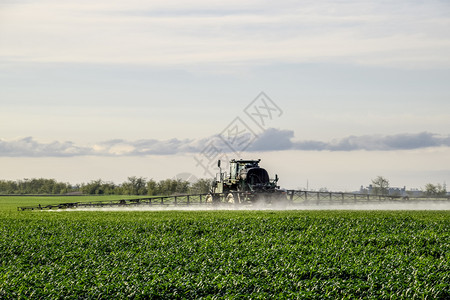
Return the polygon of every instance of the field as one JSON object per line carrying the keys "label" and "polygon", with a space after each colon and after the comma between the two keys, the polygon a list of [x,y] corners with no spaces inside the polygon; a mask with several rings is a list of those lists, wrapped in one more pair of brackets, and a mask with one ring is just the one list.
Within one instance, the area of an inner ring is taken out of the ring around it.
{"label": "field", "polygon": [[63,202],[61,198],[48,198],[0,197],[0,298],[202,298],[272,298],[339,299],[367,298],[450,299],[450,211],[243,211],[83,212],[15,211],[16,206],[41,203],[46,204]]}

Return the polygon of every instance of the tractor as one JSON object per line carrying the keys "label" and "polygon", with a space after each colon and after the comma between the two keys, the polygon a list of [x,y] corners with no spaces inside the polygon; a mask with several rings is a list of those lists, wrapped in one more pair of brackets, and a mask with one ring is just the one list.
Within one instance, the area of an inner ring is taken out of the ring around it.
{"label": "tractor", "polygon": [[236,160],[234,159],[230,161],[230,173],[222,172],[220,159],[218,163],[219,172],[212,184],[209,196],[206,201],[216,203],[222,202],[233,203],[255,203],[259,202],[266,203],[281,203],[286,201],[286,192],[277,185],[278,177],[276,174],[274,180],[270,179],[267,171],[259,166],[260,159],[256,160]]}

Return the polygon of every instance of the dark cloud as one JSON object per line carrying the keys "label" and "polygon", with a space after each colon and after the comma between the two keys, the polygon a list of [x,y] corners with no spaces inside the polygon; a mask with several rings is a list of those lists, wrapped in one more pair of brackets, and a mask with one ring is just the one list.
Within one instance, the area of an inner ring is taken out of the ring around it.
{"label": "dark cloud", "polygon": [[294,132],[290,130],[281,130],[270,128],[264,132],[260,135],[257,138],[248,148],[249,151],[271,151],[284,150],[291,149],[293,144],[291,140],[294,136]]}
{"label": "dark cloud", "polygon": [[446,145],[445,138],[440,138],[432,134],[427,132],[416,134],[406,134],[390,136],[387,136],[384,141],[387,149],[413,149],[427,147],[432,147],[437,146]]}
{"label": "dark cloud", "polygon": [[[227,144],[219,135],[211,137],[197,140],[189,139],[171,139],[167,140],[145,139],[133,141],[118,139],[104,141],[94,145],[86,146],[79,146],[70,141],[62,142],[57,141],[48,143],[40,142],[31,137],[8,141],[0,140],[0,156],[7,157],[64,157],[94,155],[99,156],[133,156],[156,155],[171,155],[179,153],[203,153],[209,146],[213,145],[221,152],[233,152]],[[245,150],[262,152],[267,151],[299,150],[308,151],[354,151],[358,150],[377,151],[405,150],[444,146],[450,146],[450,135],[442,136],[427,132],[412,134],[351,136],[326,142],[314,140],[306,140],[294,141],[294,131],[270,128],[258,136]],[[243,139],[253,139],[253,136],[242,136]],[[243,149],[233,149],[238,151]]]}
{"label": "dark cloud", "polygon": [[329,142],[313,141],[300,141],[294,143],[293,148],[299,150],[313,150],[320,151],[324,150],[333,151],[353,151],[357,150],[376,151],[406,150],[442,146],[450,146],[450,136],[443,137],[429,132],[421,132],[423,133],[411,134],[405,134],[389,135],[385,136],[379,135],[351,136]]}

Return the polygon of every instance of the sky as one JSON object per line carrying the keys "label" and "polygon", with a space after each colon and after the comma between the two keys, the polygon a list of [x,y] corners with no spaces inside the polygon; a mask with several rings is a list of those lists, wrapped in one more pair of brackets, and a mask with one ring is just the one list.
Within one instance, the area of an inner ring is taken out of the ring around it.
{"label": "sky", "polygon": [[76,184],[98,179],[120,183],[132,175],[160,180],[190,173],[199,178],[211,178],[218,172],[217,160],[227,161],[234,158],[259,159],[272,177],[278,174],[281,187],[316,190],[322,188],[337,191],[353,191],[368,185],[378,176],[388,178],[391,186],[421,189],[428,183],[450,183],[450,3],[446,1],[203,1],[110,1],[96,0],[71,2],[54,0],[14,1],[0,1],[0,181],[43,177]]}

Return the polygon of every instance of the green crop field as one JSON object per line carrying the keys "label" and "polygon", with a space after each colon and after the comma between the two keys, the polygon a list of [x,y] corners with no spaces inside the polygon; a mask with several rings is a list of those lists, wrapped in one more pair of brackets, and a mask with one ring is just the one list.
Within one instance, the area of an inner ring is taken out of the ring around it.
{"label": "green crop field", "polygon": [[361,298],[384,299],[450,299],[450,211],[185,211],[139,212],[15,211],[17,206],[66,202],[63,198],[0,197],[0,299],[49,298],[53,299],[78,298],[106,299],[117,298],[203,298],[216,299],[225,298],[348,299]]}

